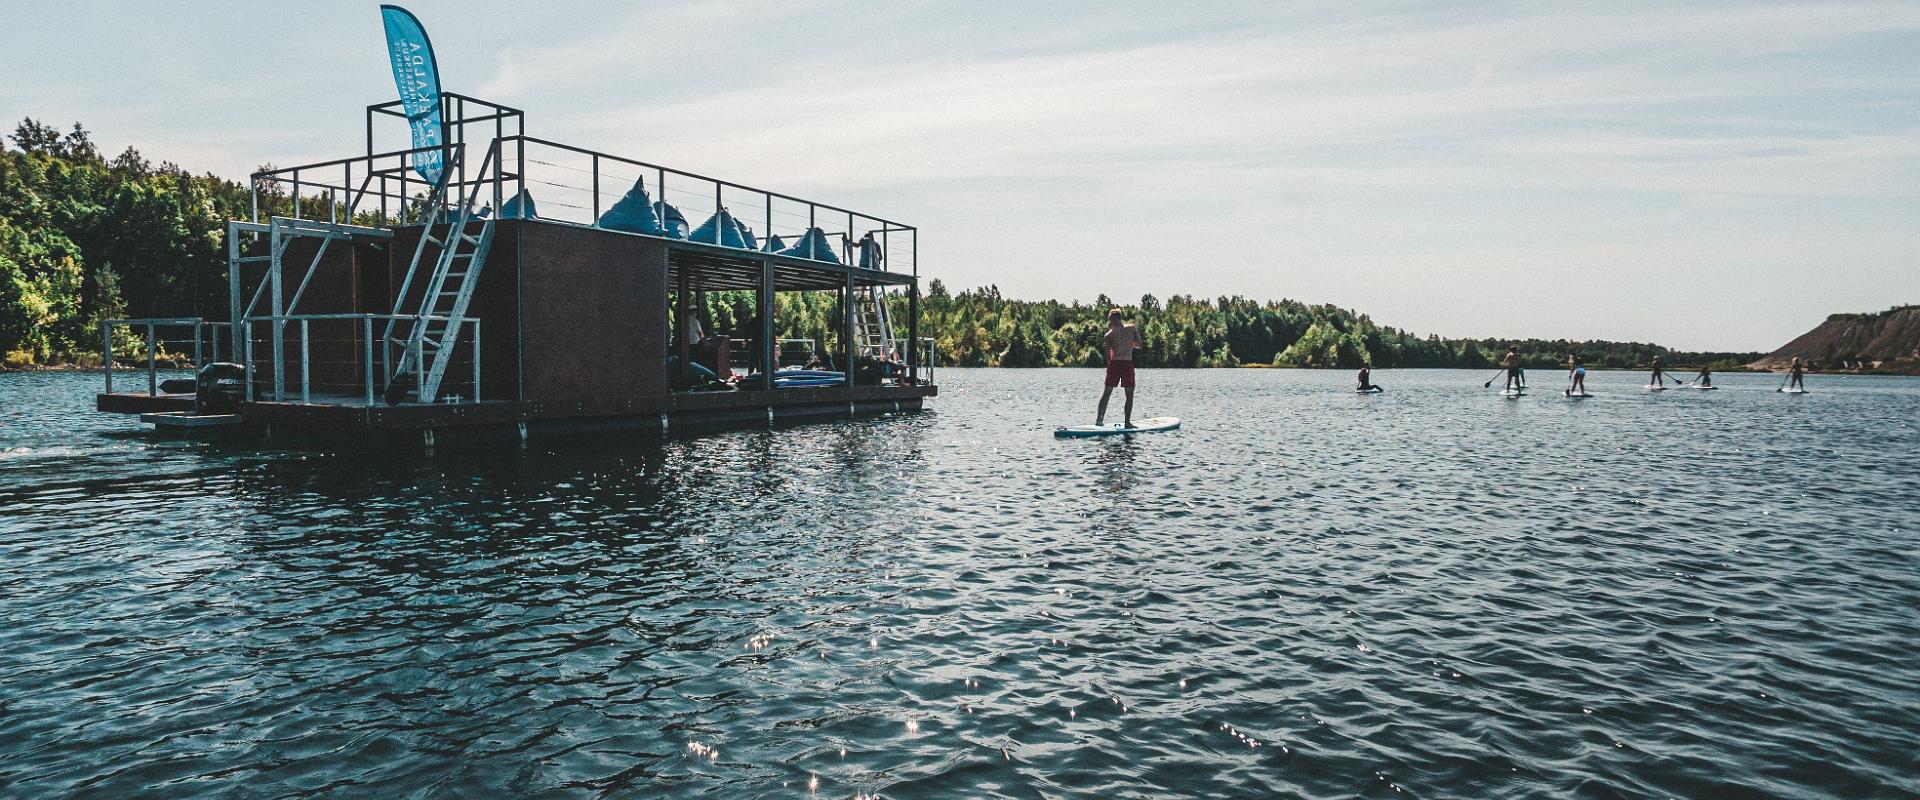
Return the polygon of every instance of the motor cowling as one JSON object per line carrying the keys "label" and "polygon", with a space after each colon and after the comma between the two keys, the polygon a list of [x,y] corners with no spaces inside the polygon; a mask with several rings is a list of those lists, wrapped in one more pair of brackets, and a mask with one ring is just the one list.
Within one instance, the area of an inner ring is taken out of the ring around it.
{"label": "motor cowling", "polygon": [[245,368],[239,364],[224,362],[217,362],[205,365],[197,374],[193,414],[198,415],[236,413],[245,397]]}

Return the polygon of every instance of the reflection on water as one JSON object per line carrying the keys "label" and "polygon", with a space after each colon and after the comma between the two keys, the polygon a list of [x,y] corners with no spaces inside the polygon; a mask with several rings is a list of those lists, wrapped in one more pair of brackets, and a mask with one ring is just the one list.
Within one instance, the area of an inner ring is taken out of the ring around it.
{"label": "reflection on water", "polygon": [[124,436],[129,420],[85,412],[90,375],[0,375],[0,794],[12,796],[671,796],[914,797],[1898,795],[1915,793],[1920,580],[1911,539],[1920,522],[1920,380],[1823,378],[1806,397],[1777,396],[1765,376],[1725,376],[1714,393],[1633,392],[1641,376],[1595,374],[1592,400],[1497,400],[1469,373],[1401,372],[1386,395],[1354,396],[1343,374],[1259,371],[1143,372],[1141,409],[1188,418],[1181,432],[1099,440],[1053,440],[1052,427],[1078,421],[1099,381],[1092,371],[950,371],[933,414],[653,441],[640,436],[406,458],[221,447]]}

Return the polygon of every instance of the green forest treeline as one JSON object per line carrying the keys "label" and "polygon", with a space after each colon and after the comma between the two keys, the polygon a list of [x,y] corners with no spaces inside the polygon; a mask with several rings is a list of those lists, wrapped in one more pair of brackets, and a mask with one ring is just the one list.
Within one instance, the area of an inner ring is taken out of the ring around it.
{"label": "green forest treeline", "polygon": [[[98,358],[101,320],[119,317],[199,316],[223,320],[227,301],[225,222],[252,213],[249,186],[209,174],[196,176],[171,163],[152,164],[131,148],[105,159],[80,124],[64,132],[28,118],[0,146],[0,352],[8,366],[88,362]],[[1675,365],[1709,363],[1728,368],[1759,356],[1751,353],[1681,353],[1642,343],[1444,339],[1376,325],[1368,316],[1334,306],[1174,295],[1162,300],[1150,295],[1123,307],[1146,339],[1139,363],[1156,367],[1216,367],[1250,365],[1321,367],[1487,367],[1511,344],[1519,347],[1530,366],[1551,366],[1577,353],[1595,367],[1636,367],[1658,353]],[[941,365],[1027,367],[1100,365],[1106,311],[1114,304],[1103,295],[1092,303],[1007,300],[994,286],[952,293],[934,279],[922,301],[920,335],[935,338]],[[815,339],[837,349],[839,304],[830,294],[783,293],[774,319],[783,336]],[[733,333],[751,316],[751,299],[742,293],[710,293],[701,310],[709,331]],[[115,351],[131,357],[140,347],[128,332]],[[263,197],[263,214],[277,211],[290,197]],[[895,298],[895,317],[904,338],[905,300]]]}
{"label": "green forest treeline", "polygon": [[[0,156],[0,352],[8,366],[82,362],[98,359],[100,320],[118,317],[187,316],[226,317],[227,294],[224,227],[227,220],[250,213],[249,187],[210,175],[193,176],[172,163],[151,164],[131,147],[112,159],[104,158],[80,124],[65,133],[29,119],[19,124]],[[116,347],[135,348],[130,336]]]}

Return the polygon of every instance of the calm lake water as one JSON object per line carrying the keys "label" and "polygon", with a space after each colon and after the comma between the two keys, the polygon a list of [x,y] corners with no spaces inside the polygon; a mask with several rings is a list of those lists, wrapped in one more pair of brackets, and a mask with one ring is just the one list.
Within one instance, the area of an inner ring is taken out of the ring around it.
{"label": "calm lake water", "polygon": [[1382,371],[1383,396],[1354,395],[1346,372],[1143,371],[1139,416],[1181,415],[1185,429],[1126,440],[1054,440],[1051,428],[1091,420],[1099,372],[946,369],[930,414],[650,441],[644,438],[391,458],[150,441],[135,420],[90,411],[97,375],[0,375],[0,795],[12,797],[1400,797],[1920,797],[1920,379],[1811,376],[1808,396],[1777,395],[1778,377],[1723,375],[1720,392],[1643,392],[1644,374],[1595,373],[1588,401],[1561,398],[1559,376],[1538,376],[1536,393],[1510,402],[1480,388],[1485,372]]}

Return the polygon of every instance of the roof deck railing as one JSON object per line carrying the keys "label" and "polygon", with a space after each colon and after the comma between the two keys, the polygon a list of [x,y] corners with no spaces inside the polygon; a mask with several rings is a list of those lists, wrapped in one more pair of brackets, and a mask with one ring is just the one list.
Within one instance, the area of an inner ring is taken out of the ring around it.
{"label": "roof deck railing", "polygon": [[[265,215],[342,224],[378,226],[410,225],[441,218],[450,209],[425,207],[435,187],[413,169],[423,154],[438,153],[451,172],[443,177],[446,199],[478,197],[490,215],[507,208],[509,216],[601,228],[604,215],[631,192],[644,192],[645,203],[627,203],[627,208],[641,204],[661,237],[769,253],[779,253],[917,276],[917,228],[835,205],[509,131],[506,120],[517,122],[519,112],[484,103],[481,114],[448,124],[453,134],[446,145],[382,152],[264,171],[253,174],[253,222]],[[468,160],[454,157],[468,147],[499,150],[493,165],[469,173]],[[478,122],[491,122],[498,134],[481,140],[464,137],[465,126]],[[369,119],[394,113],[383,105],[369,108]],[[802,244],[815,229],[823,239],[818,245]],[[715,219],[724,208],[726,219]]]}

